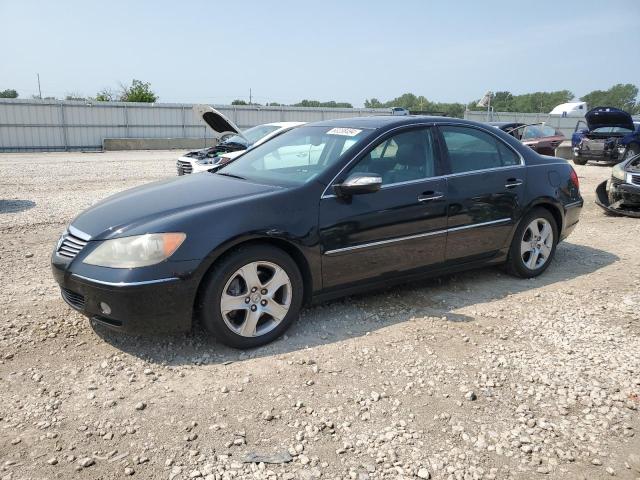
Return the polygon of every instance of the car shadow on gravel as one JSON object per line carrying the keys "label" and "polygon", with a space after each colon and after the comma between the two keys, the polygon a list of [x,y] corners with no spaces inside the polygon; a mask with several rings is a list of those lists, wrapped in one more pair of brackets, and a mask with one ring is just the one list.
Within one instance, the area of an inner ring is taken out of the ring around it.
{"label": "car shadow on gravel", "polygon": [[36,206],[36,203],[30,200],[21,200],[13,199],[15,200],[0,199],[0,214],[11,213],[17,213],[28,210]]}
{"label": "car shadow on gravel", "polygon": [[531,291],[556,283],[558,288],[572,289],[562,282],[592,273],[617,261],[618,257],[608,252],[590,247],[565,242],[559,245],[554,261],[542,276],[532,279],[517,279],[507,274],[500,268],[486,268],[409,283],[369,293],[357,295],[303,309],[301,317],[283,337],[263,347],[246,351],[240,351],[224,346],[208,335],[200,325],[196,324],[191,332],[183,334],[157,335],[132,335],[112,331],[97,324],[93,325],[94,332],[117,349],[150,362],[166,365],[222,364],[304,350],[310,347],[337,342],[365,335],[395,324],[408,321],[416,317],[440,317],[443,321],[460,322],[471,321],[475,318],[454,311],[458,309],[505,298],[510,295]]}

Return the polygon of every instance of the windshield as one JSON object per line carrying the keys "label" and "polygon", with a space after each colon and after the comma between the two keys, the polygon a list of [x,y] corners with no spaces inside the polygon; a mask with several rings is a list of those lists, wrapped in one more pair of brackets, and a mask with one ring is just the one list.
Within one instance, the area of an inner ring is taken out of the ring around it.
{"label": "windshield", "polygon": [[607,126],[605,127],[599,127],[592,130],[592,133],[629,133],[633,131],[631,130],[623,127],[613,126]]}
{"label": "windshield", "polygon": [[296,185],[308,182],[315,178],[332,165],[343,155],[368,134],[368,130],[314,126],[308,126],[296,128],[250,150],[233,162],[220,169],[217,173],[245,178],[250,180],[268,184],[287,185]]}
{"label": "windshield", "polygon": [[244,145],[251,146],[259,140],[271,133],[277,130],[282,127],[274,125],[258,125],[258,126],[250,128],[242,132],[242,136],[238,135],[234,135],[226,139],[225,139],[224,143],[236,143]]}

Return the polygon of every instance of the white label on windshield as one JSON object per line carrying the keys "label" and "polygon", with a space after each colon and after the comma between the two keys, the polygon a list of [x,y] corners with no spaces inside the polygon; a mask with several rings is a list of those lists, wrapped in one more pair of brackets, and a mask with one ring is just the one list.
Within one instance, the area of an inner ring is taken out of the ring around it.
{"label": "white label on windshield", "polygon": [[327,134],[332,135],[337,135],[353,137],[360,133],[362,130],[358,129],[348,128],[333,128],[327,132]]}

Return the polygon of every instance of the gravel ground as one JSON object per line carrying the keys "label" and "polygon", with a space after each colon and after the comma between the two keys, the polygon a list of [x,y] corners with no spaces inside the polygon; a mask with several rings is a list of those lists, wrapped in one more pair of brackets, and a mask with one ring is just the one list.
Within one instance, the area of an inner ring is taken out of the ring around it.
{"label": "gravel ground", "polygon": [[129,337],[92,327],[86,319],[63,304],[49,270],[49,255],[62,229],[81,210],[108,195],[139,184],[173,175],[177,152],[116,152],[112,153],[0,154],[0,479],[47,478],[204,478],[208,479],[421,478],[481,479],[502,478],[640,478],[640,221],[606,216],[593,204],[595,184],[608,177],[610,168],[594,166],[577,167],[586,203],[578,229],[558,249],[553,265],[537,280],[518,280],[492,268],[411,284],[372,294],[357,296],[307,309],[286,337],[256,351],[240,352],[221,346],[196,327],[189,335]]}

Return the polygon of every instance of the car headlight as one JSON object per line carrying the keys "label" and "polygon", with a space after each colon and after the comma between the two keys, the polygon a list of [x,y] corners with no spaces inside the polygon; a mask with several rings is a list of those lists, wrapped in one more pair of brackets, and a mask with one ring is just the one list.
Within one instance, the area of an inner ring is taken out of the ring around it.
{"label": "car headlight", "polygon": [[620,180],[624,181],[625,179],[625,172],[622,166],[622,164],[616,164],[612,169],[612,176]]}
{"label": "car headlight", "polygon": [[112,268],[133,268],[153,265],[168,259],[186,239],[186,233],[154,233],[107,240],[101,244],[84,259],[83,263]]}

